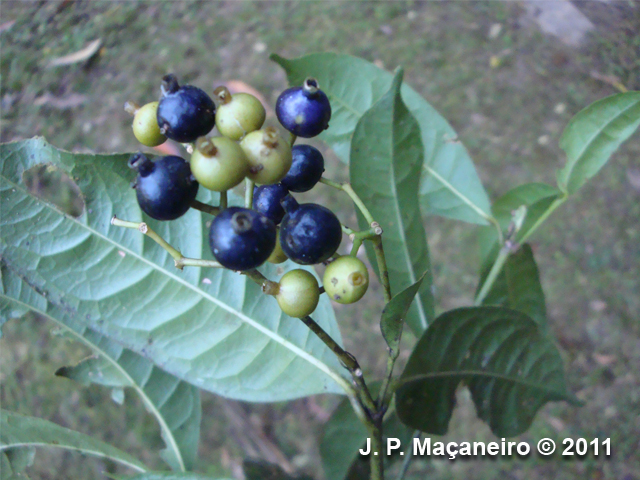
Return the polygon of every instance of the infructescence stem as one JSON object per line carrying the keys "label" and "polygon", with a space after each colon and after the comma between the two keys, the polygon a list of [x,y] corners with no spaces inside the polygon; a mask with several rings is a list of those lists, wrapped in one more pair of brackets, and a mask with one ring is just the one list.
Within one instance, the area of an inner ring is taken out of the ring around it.
{"label": "infructescence stem", "polygon": [[125,228],[135,229],[149,237],[153,240],[172,256],[174,263],[177,268],[181,269],[185,266],[194,266],[216,268],[222,268],[222,265],[216,261],[184,257],[179,250],[174,247],[167,242],[144,222],[134,222],[121,220],[114,216],[111,221],[112,225]]}
{"label": "infructescence stem", "polygon": [[[506,262],[515,245],[508,239],[507,239],[501,249],[492,267],[474,301],[475,306],[480,306],[490,291]],[[557,198],[526,232],[522,237],[518,239],[518,243],[524,243],[555,210],[567,200],[568,196],[566,194]]]}

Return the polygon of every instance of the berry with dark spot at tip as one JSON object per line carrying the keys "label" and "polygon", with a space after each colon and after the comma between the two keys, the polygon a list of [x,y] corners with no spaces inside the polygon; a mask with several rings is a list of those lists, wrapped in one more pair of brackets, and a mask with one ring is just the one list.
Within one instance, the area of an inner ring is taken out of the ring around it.
{"label": "berry with dark spot at tip", "polygon": [[336,252],[340,244],[342,236],[342,226],[335,214],[325,207],[313,203],[299,204],[290,194],[283,199],[282,204],[286,212],[280,227],[281,232],[280,242],[283,250],[287,257],[298,264],[309,265],[320,263],[326,260]]}
{"label": "berry with dark spot at tip", "polygon": [[287,188],[278,183],[278,184],[258,186],[254,189],[253,204],[253,209],[261,213],[269,218],[277,225],[280,223],[285,214],[285,212],[280,202],[289,193]]}
{"label": "berry with dark spot at tip", "polygon": [[249,133],[243,139],[240,144],[249,162],[250,166],[248,177],[258,184],[265,185],[269,185],[277,183],[286,175],[290,168],[292,159],[290,144],[282,138],[274,127],[266,127],[266,128]]}
{"label": "berry with dark spot at tip", "polygon": [[318,283],[313,274],[305,270],[300,269],[296,269],[288,272],[283,276],[278,284],[278,291],[276,295],[276,299],[280,307],[285,314],[295,318],[299,318],[311,315],[318,305],[320,292]]}
{"label": "berry with dark spot at tip", "polygon": [[356,302],[361,299],[368,289],[369,281],[369,276],[368,271],[364,263],[356,257],[348,256],[342,256],[330,263],[326,269],[323,278],[323,284],[326,292],[331,299],[341,304],[350,304]]}
{"label": "berry with dark spot at tip", "polygon": [[302,86],[290,88],[281,93],[276,102],[276,115],[283,127],[298,137],[310,138],[316,136],[328,127],[331,116],[331,105],[325,93],[319,89],[318,82],[312,78],[307,78]]}
{"label": "berry with dark spot at tip", "polygon": [[189,85],[179,86],[175,75],[170,74],[163,77],[161,88],[162,92],[157,111],[157,121],[162,133],[171,139],[181,143],[193,142],[199,137],[204,136],[212,130],[215,124],[216,107],[212,99],[202,90],[194,86]]}
{"label": "berry with dark spot at tip", "polygon": [[216,126],[220,134],[233,140],[237,141],[241,139],[247,134],[253,131],[260,129],[264,123],[266,116],[266,112],[261,102],[253,95],[246,93],[236,93],[232,95],[226,87],[222,86],[214,89],[214,95],[218,96],[219,104],[215,116]]}
{"label": "berry with dark spot at tip", "polygon": [[237,143],[225,137],[215,137],[211,138],[199,137],[190,160],[191,169],[198,182],[204,187],[210,190],[220,192],[226,191],[238,185],[248,174],[250,166],[243,151]]}
{"label": "berry with dark spot at tip", "polygon": [[291,192],[304,192],[308,191],[314,187],[322,177],[324,170],[324,159],[320,151],[311,145],[297,145],[292,148],[292,164],[287,174],[281,181],[282,185],[286,186]]}
{"label": "berry with dark spot at tip", "polygon": [[134,186],[138,202],[142,210],[151,217],[158,220],[174,220],[185,214],[189,209],[197,194],[199,185],[193,176],[189,165],[183,158],[176,156],[166,156],[153,161],[143,154],[139,153],[132,156],[129,161],[130,168],[135,169],[138,173]]}
{"label": "berry with dark spot at tip", "polygon": [[274,223],[262,214],[249,209],[238,207],[229,207],[216,216],[210,225],[209,240],[211,251],[218,262],[225,267],[232,270],[243,271],[255,268],[263,264],[274,250],[276,239],[276,227]]}

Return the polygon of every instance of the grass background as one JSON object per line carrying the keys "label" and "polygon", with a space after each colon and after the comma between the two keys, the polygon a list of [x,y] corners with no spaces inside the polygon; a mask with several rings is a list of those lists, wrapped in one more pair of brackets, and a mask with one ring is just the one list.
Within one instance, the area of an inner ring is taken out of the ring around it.
{"label": "grass background", "polygon": [[[640,89],[640,6],[634,2],[614,3],[594,14],[592,4],[580,5],[594,18],[596,27],[579,47],[570,47],[540,31],[526,5],[519,2],[111,2],[107,1],[1,2],[1,139],[6,142],[42,134],[57,147],[79,151],[134,151],[139,149],[122,106],[126,100],[151,101],[158,97],[160,76],[175,71],[181,80],[208,90],[228,80],[242,80],[263,94],[271,106],[286,84],[284,73],[267,59],[270,51],[289,57],[326,50],[358,55],[390,70],[401,63],[405,68],[405,79],[450,121],[469,150],[489,194],[493,200],[516,184],[535,181],[554,183],[555,171],[565,162],[557,140],[571,116],[594,100],[617,92],[612,76],[628,89]],[[640,479],[640,220],[640,143],[638,134],[626,143],[604,170],[549,219],[532,240],[546,295],[550,324],[565,359],[570,389],[586,402],[582,409],[560,404],[546,405],[523,438],[533,444],[543,437],[611,437],[613,458],[499,460],[415,461],[408,478],[461,479],[521,478]],[[58,367],[78,361],[89,353],[83,347],[51,334],[51,325],[33,318],[7,324],[0,345],[1,408],[42,417],[111,442],[157,467],[164,468],[156,453],[163,445],[153,420],[134,396],[128,394],[125,408],[113,403],[106,388],[80,386],[52,375]],[[322,396],[276,405],[247,405],[203,393],[203,419],[198,472],[242,478],[239,465],[244,456],[262,457],[322,478],[316,438],[338,399]],[[439,312],[471,303],[479,263],[474,226],[436,218],[424,219],[431,250]],[[384,370],[384,351],[376,321],[380,304],[377,287],[360,304],[336,308],[346,345],[373,376]],[[67,452],[40,450],[28,472],[32,479],[95,479],[119,470],[113,465]],[[462,391],[447,440],[474,441],[493,439],[486,426],[477,421],[467,395]],[[104,46],[89,62],[47,69],[50,60],[79,50],[99,37]],[[354,222],[353,208],[343,199],[320,187],[307,197],[336,209],[345,223]],[[346,180],[347,171],[323,145],[330,177]]]}

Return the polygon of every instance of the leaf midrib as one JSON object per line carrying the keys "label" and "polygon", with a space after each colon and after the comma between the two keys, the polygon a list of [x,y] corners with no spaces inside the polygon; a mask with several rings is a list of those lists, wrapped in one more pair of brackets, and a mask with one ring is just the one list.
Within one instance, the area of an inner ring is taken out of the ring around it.
{"label": "leaf midrib", "polygon": [[169,428],[163,416],[143,390],[120,364],[103,350],[98,346],[94,344],[81,334],[72,329],[62,322],[45,312],[17,299],[10,297],[3,293],[0,293],[0,297],[4,298],[9,301],[20,304],[25,308],[38,313],[48,319],[67,330],[76,337],[83,343],[99,354],[115,367],[130,383],[128,386],[134,388],[147,406],[152,414],[156,417],[162,431],[164,431],[170,441],[169,447],[176,453],[181,471],[186,472],[186,469],[183,458],[172,431]]}
{"label": "leaf midrib", "polygon": [[560,392],[544,385],[525,380],[519,377],[514,377],[494,372],[488,372],[480,370],[459,370],[453,371],[434,372],[410,376],[399,379],[397,384],[397,388],[416,382],[423,380],[428,380],[440,378],[477,376],[484,377],[493,378],[506,381],[557,395],[567,399],[572,397],[565,392]]}
{"label": "leaf midrib", "polygon": [[143,466],[132,463],[124,459],[107,454],[99,451],[67,445],[54,444],[42,442],[15,442],[11,443],[3,443],[0,447],[0,452],[14,448],[43,447],[59,448],[65,450],[69,450],[77,452],[80,452],[102,458],[107,458],[142,473],[147,472],[147,470]]}
{"label": "leaf midrib", "polygon": [[571,180],[571,177],[575,169],[575,167],[585,154],[586,151],[590,148],[592,144],[601,134],[606,129],[626,112],[630,109],[638,105],[640,99],[635,101],[624,109],[620,111],[605,124],[602,128],[598,129],[584,145],[584,146],[580,152],[571,163],[567,173],[566,184],[567,189]]}
{"label": "leaf midrib", "polygon": [[[394,94],[393,103],[390,154],[391,160],[390,165],[390,172],[391,188],[394,195],[394,199],[393,203],[398,225],[403,227],[399,228],[403,248],[405,255],[405,259],[408,269],[411,284],[416,283],[416,276],[412,265],[405,232],[398,199],[398,193],[396,181],[395,162],[395,139],[396,135],[395,126],[395,119],[397,111],[397,102],[402,100],[397,98],[401,95],[399,90]],[[422,299],[419,289],[415,297],[417,303],[421,325],[424,331],[427,326],[426,316]]]}
{"label": "leaf midrib", "polygon": [[[488,220],[492,217],[486,212],[485,212],[471,200],[461,192],[429,166],[426,157],[423,170],[430,174],[448,190],[475,211],[479,215],[486,220]],[[326,94],[336,100],[341,106],[360,118],[367,112],[361,112],[352,107],[332,90],[323,88]],[[354,128],[350,136],[353,137]]]}
{"label": "leaf midrib", "polygon": [[97,237],[105,241],[115,247],[131,254],[133,258],[145,263],[158,272],[168,277],[218,306],[224,310],[235,315],[241,320],[289,350],[312,365],[328,375],[347,392],[351,390],[350,384],[338,373],[323,362],[253,320],[241,312],[233,308],[181,278],[154,263],[123,245],[118,244],[113,240],[92,228],[87,224],[81,222],[74,218],[62,213],[52,205],[33,196],[19,184],[17,184],[3,174],[2,178],[14,187],[43,205],[47,208],[56,212],[64,216],[67,220],[71,220],[82,228],[86,229]]}

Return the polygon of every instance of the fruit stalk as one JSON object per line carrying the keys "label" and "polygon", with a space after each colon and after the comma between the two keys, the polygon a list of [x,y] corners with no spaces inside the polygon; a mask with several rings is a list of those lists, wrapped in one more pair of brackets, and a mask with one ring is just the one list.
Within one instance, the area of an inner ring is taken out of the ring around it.
{"label": "fruit stalk", "polygon": [[343,365],[351,374],[353,378],[359,398],[366,410],[368,415],[367,419],[371,420],[371,416],[377,412],[377,407],[365,382],[362,370],[356,358],[337,344],[327,332],[309,316],[305,316],[300,318],[309,329],[313,331],[316,335],[329,349],[333,351]]}

